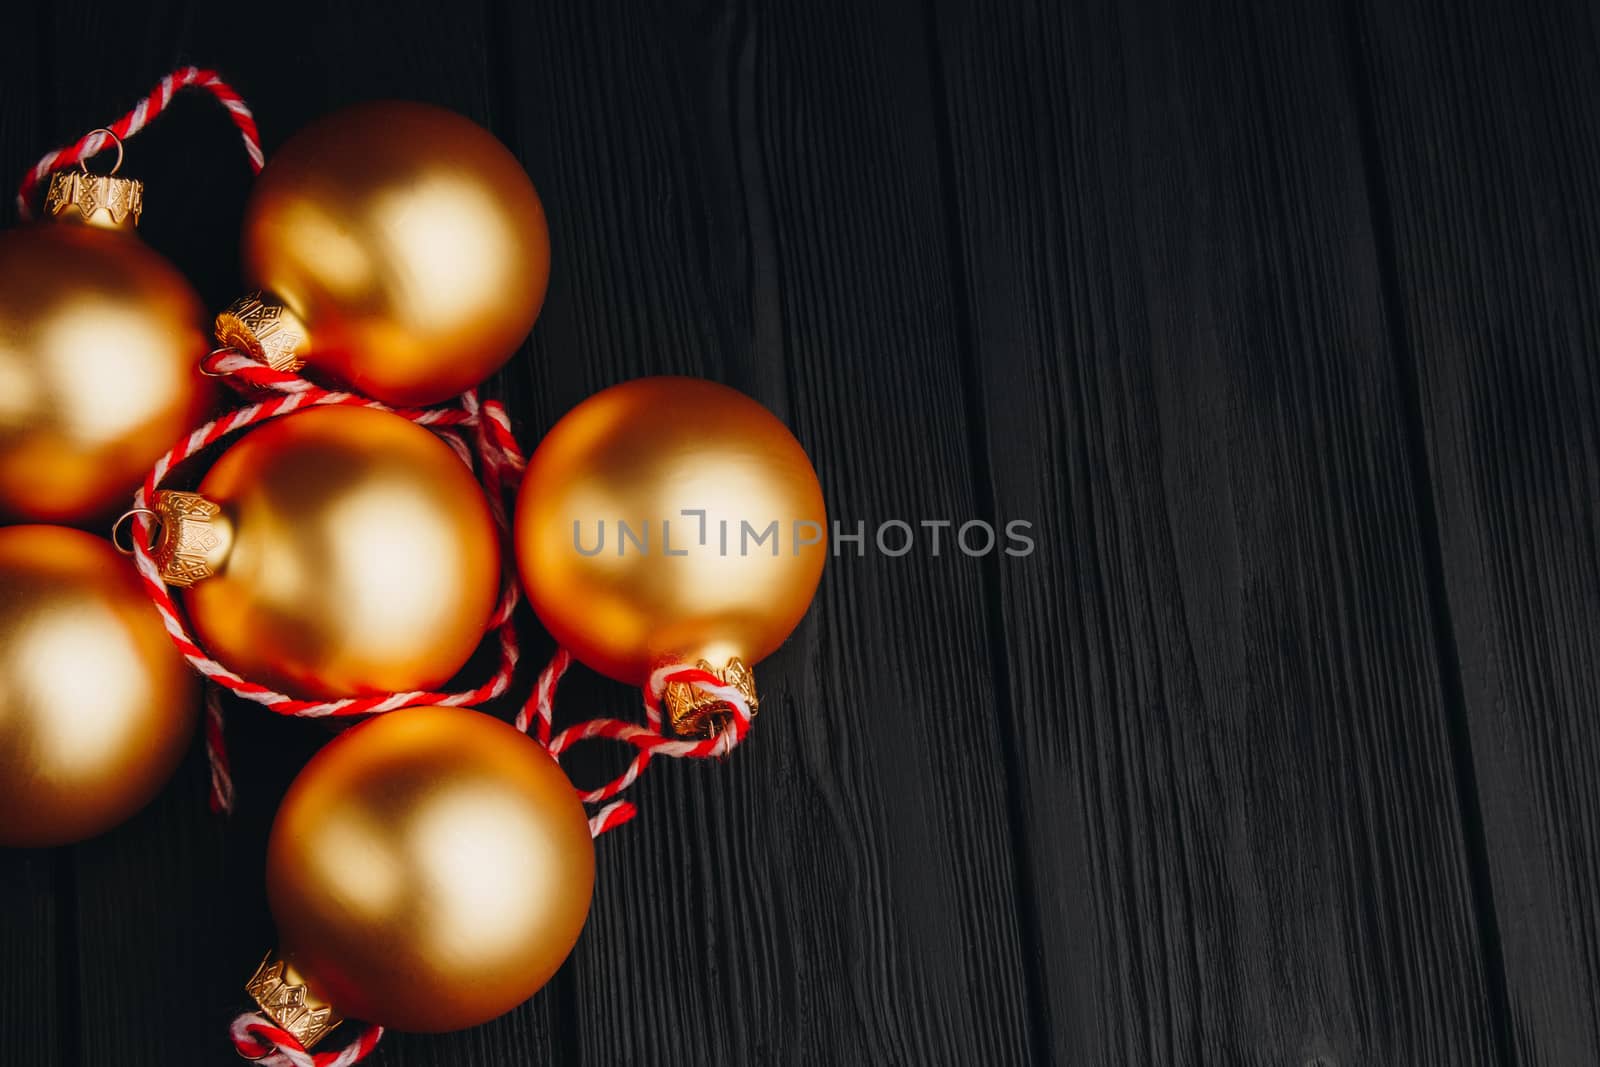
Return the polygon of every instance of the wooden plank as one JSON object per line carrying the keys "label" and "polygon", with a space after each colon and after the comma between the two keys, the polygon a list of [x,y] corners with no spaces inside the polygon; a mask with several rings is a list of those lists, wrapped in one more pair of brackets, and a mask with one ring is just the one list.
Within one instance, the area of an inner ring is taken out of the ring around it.
{"label": "wooden plank", "polygon": [[[523,437],[530,442],[566,408],[602,385],[650,372],[705,374],[749,391],[787,419],[818,464],[832,514],[850,522],[970,516],[975,506],[938,193],[927,177],[937,166],[925,48],[916,4],[711,5],[687,14],[606,0],[509,9],[501,32],[508,130],[546,199],[556,262],[549,301],[526,361],[504,377]],[[978,569],[964,560],[916,561],[873,556],[833,560],[812,614],[792,642],[757,671],[764,694],[761,721],[749,745],[721,766],[655,765],[635,791],[643,811],[637,823],[601,841],[596,907],[573,964],[577,1063],[1021,1063],[1030,1058],[1013,872]],[[613,685],[564,690],[566,712],[634,711],[636,698]]]}
{"label": "wooden plank", "polygon": [[[70,1009],[76,994],[75,969],[59,957],[63,946],[69,946],[74,936],[73,912],[59,903],[71,881],[68,854],[49,850],[0,849],[0,963],[10,977],[0,985],[0,1030],[10,1056],[23,1063],[64,1063],[73,1044],[75,1022]],[[11,159],[12,147],[4,145],[4,158]]]}
{"label": "wooden plank", "polygon": [[1006,717],[1032,895],[1029,913],[1048,1053],[1059,1063],[1490,1063],[1496,1058],[1495,973],[1480,936],[1448,723],[1450,681],[1441,676],[1425,578],[1429,534],[1413,501],[1423,471],[1408,451],[1408,409],[1385,322],[1379,244],[1366,191],[1337,3],[989,4],[936,4],[937,39],[974,375],[970,385],[998,519],[1033,518],[1043,526],[1036,554],[991,567],[1005,638]]}
{"label": "wooden plank", "polygon": [[80,1063],[159,1066],[194,1059],[199,1049],[210,1062],[232,1054],[226,1040],[225,995],[240,984],[218,952],[228,905],[220,889],[227,825],[206,807],[207,767],[197,744],[175,779],[150,807],[120,827],[75,848],[76,899],[77,915],[77,960]]}
{"label": "wooden plank", "polygon": [[[76,970],[61,958],[76,937],[74,911],[58,902],[73,885],[69,854],[58,851],[0,849],[0,972],[7,976],[0,984],[0,1029],[8,1057],[24,1063],[64,1063],[74,1048]],[[40,91],[43,75],[40,59],[45,39],[38,8],[29,8],[13,13],[6,33],[0,36],[0,98],[10,103],[0,108],[0,174],[4,174],[3,201],[0,205],[0,223],[9,228],[17,219],[13,197],[14,183],[50,145],[42,143],[45,109]]]}
{"label": "wooden plank", "polygon": [[1600,522],[1600,432],[1596,426],[1600,302],[1595,298],[1595,254],[1600,245],[1600,116],[1592,105],[1600,85],[1594,57],[1600,29],[1593,4],[1562,2],[1542,5],[1359,4],[1356,25],[1367,47],[1356,90],[1371,111],[1377,199],[1393,222],[1393,313],[1423,429],[1419,439],[1431,477],[1437,578],[1460,680],[1505,974],[1505,993],[1516,1062],[1528,1064],[1600,1063],[1600,799],[1596,667],[1600,660]]}

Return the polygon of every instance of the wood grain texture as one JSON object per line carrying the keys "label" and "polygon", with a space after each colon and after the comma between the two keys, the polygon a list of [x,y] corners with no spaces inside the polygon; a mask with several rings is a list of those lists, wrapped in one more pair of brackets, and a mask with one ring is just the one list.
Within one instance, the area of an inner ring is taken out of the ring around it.
{"label": "wood grain texture", "polygon": [[1346,90],[1337,4],[1203,3],[934,5],[975,378],[971,385],[999,519],[1032,518],[1042,526],[1038,553],[996,565],[1010,732],[1050,1052],[1059,1063],[1442,1064],[1494,1062],[1495,1040],[1424,573],[1425,533],[1414,510],[1403,398],[1386,338],[1377,241],[1365,192],[1357,117]]}
{"label": "wood grain texture", "polygon": [[[526,440],[595,388],[642,373],[701,373],[744,389],[784,416],[815,459],[832,514],[854,520],[970,512],[973,499],[937,194],[925,176],[936,165],[922,40],[900,31],[916,8],[869,13],[852,6],[570,4],[508,5],[502,32],[509,134],[546,198],[556,262],[551,293],[529,357],[504,378]],[[601,843],[595,911],[572,964],[578,1063],[1018,1063],[1028,1055],[1012,869],[976,568],[951,565],[920,574],[908,559],[835,559],[809,621],[781,652],[757,669],[764,707],[753,741],[723,766],[654,766],[638,789],[640,821]],[[634,697],[604,685],[564,695],[568,710],[632,710]]]}
{"label": "wood grain texture", "polygon": [[[70,956],[75,936],[70,855],[42,850],[0,849],[0,976],[0,1039],[20,1063],[55,1063],[73,1053],[79,1023],[71,1008],[76,1000],[77,973]],[[45,149],[39,145],[46,107],[36,88],[42,76],[41,57],[46,40],[37,8],[18,12],[0,39],[0,122],[0,167],[5,168],[5,190]],[[10,227],[17,221],[13,198],[7,190],[0,202],[0,224]]]}
{"label": "wood grain texture", "polygon": [[[500,1021],[459,1035],[388,1037],[376,1064],[1241,1064],[1297,1067],[1600,1063],[1600,791],[1593,782],[1600,585],[1593,266],[1600,248],[1599,19],[1589,5],[1163,0],[815,0],[515,0],[248,8],[175,0],[129,9],[67,0],[14,14],[0,42],[0,163],[18,172],[43,150],[116,115],[177,61],[218,67],[257,108],[268,153],[301,125],[343,103],[389,95],[429,100],[472,115],[510,143],[541,188],[552,227],[555,271],[541,324],[488,392],[506,399],[525,444],[595,389],[643,373],[703,374],[752,393],[787,420],[816,461],[832,515],[844,522],[1029,519],[1038,547],[1026,558],[932,555],[925,530],[906,559],[845,549],[796,637],[758,670],[764,709],[752,741],[723,765],[656,764],[635,789],[640,819],[599,842],[596,906],[573,958],[546,990]],[[72,1065],[230,1062],[223,1031],[272,932],[262,887],[264,843],[279,796],[328,730],[239,705],[229,713],[241,810],[226,823],[206,813],[198,751],[153,807],[110,835],[67,851],[0,854],[0,1060]],[[231,128],[204,96],[187,97],[132,145],[128,168],[149,182],[144,233],[218,307],[239,292],[235,227],[250,181]],[[562,717],[637,713],[637,694],[577,670],[561,691]],[[621,754],[596,744],[567,758],[580,784],[617,770]],[[527,618],[530,662],[551,645]]]}
{"label": "wood grain texture", "polygon": [[63,1059],[76,1044],[78,1022],[70,1007],[76,997],[76,970],[63,955],[70,950],[73,938],[70,857],[44,850],[0,849],[0,965],[9,977],[0,984],[0,1029],[10,1054],[25,1063],[55,1063]]}
{"label": "wood grain texture", "polygon": [[1469,729],[1505,974],[1516,1063],[1600,1063],[1600,801],[1596,666],[1600,659],[1600,523],[1600,434],[1596,427],[1600,303],[1595,287],[1600,228],[1600,71],[1595,62],[1600,26],[1591,4],[1478,5],[1362,3],[1355,18],[1366,59],[1359,88],[1369,101],[1379,168],[1375,184],[1392,220],[1395,316],[1412,370],[1436,517],[1439,564]]}

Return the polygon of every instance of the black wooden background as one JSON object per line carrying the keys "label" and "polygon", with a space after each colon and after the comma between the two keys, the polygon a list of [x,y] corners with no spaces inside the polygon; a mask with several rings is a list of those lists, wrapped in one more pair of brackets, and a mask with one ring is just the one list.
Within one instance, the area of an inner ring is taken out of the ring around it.
{"label": "black wooden background", "polygon": [[[494,383],[528,445],[568,407],[608,383],[655,371],[706,375],[746,390],[783,415],[813,456],[836,518],[1033,520],[1039,548],[1031,557],[839,557],[798,635],[759,671],[766,700],[754,740],[724,765],[654,767],[636,789],[642,817],[601,841],[595,910],[573,957],[546,991],[491,1026],[444,1037],[391,1036],[376,1061],[385,1065],[634,1064],[1600,1064],[1600,727],[1600,542],[1596,348],[1600,345],[1600,10],[1585,0],[1461,4],[1444,0],[795,0],[479,0],[328,7],[56,0],[12,7],[0,32],[0,172],[19,175],[41,152],[116,116],[175,64],[217,66],[255,106],[268,149],[334,106],[384,95],[435,101],[481,120],[517,151],[545,198],[556,256],[550,297],[531,341]],[[0,854],[0,1063],[84,1065],[223,1064],[243,979],[272,938],[261,885],[263,842],[278,795],[325,731],[239,707],[230,719],[243,809],[230,821],[206,813],[199,753],[153,808],[105,838],[54,852]],[[238,293],[235,230],[249,175],[221,111],[196,94],[130,144],[128,171],[149,181],[145,231],[217,307]],[[633,709],[622,687],[583,679],[562,690],[568,715]],[[598,776],[616,755],[587,753],[574,773]],[[534,660],[551,647],[530,623]]]}

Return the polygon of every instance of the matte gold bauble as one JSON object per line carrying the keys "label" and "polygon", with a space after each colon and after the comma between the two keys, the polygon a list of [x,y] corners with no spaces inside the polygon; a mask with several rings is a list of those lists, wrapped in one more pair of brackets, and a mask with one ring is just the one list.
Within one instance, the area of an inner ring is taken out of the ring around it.
{"label": "matte gold bauble", "polygon": [[279,304],[288,315],[255,308],[218,321],[225,340],[274,359],[303,360],[365,394],[398,406],[435,404],[479,383],[504,364],[526,337],[542,307],[549,271],[548,231],[540,200],[522,166],[494,136],[463,116],[427,105],[390,101],[347,107],[301,131],[269,159],[246,208],[242,237],[245,273],[269,307]]}
{"label": "matte gold bauble", "polygon": [[83,532],[60,527],[32,525],[0,529],[0,846],[46,846],[70,843],[98,834],[131,816],[154,796],[182,759],[197,719],[199,683],[167,636],[132,567],[108,543]]}
{"label": "matte gold bauble", "polygon": [[306,698],[334,698],[441,686],[463,666],[481,640],[496,602],[501,571],[498,537],[485,497],[468,467],[433,433],[397,415],[368,408],[329,407],[304,410],[261,425],[228,449],[205,476],[196,494],[163,492],[156,499],[161,531],[154,555],[169,582],[185,586],[183,601],[200,642],[212,656],[246,678]]}
{"label": "matte gold bauble", "polygon": [[[279,808],[268,848],[266,889],[280,939],[279,960],[264,964],[249,988],[266,1009],[288,1001],[408,1031],[444,1032],[480,1024],[511,1009],[542,988],[571,951],[586,919],[594,880],[594,849],[584,810],[563,771],[538,743],[503,722],[468,709],[417,708],[387,713],[355,727],[326,745],[297,777]],[[304,983],[304,997],[282,996],[283,987]]]}
{"label": "matte gold bauble", "polygon": [[[104,516],[125,501],[158,458],[203,416],[213,394],[196,367],[207,349],[199,300],[181,274],[128,230],[116,228],[103,206],[94,213],[105,226],[66,221],[38,223],[0,235],[0,511],[35,520],[78,522]],[[110,178],[67,174],[86,188],[103,186]],[[133,211],[117,216],[131,230]]]}
{"label": "matte gold bauble", "polygon": [[820,486],[806,454],[786,426],[758,403],[731,388],[689,377],[653,377],[612,386],[581,403],[558,422],[532,455],[516,511],[516,543],[521,576],[535,610],[557,641],[587,665],[618,680],[641,686],[662,662],[705,662],[715,670],[736,660],[750,665],[777,649],[805,614],[817,587],[826,557],[825,511]]}

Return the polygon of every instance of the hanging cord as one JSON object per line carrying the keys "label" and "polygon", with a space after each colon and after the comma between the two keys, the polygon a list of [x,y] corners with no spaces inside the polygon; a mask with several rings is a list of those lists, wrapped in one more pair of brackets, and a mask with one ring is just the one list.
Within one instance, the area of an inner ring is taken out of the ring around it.
{"label": "hanging cord", "polygon": [[259,173],[264,165],[258,130],[251,110],[242,98],[214,71],[188,66],[168,74],[129,112],[108,126],[89,132],[72,144],[48,152],[22,177],[16,198],[19,215],[24,221],[33,217],[30,203],[36,188],[55,170],[85,162],[109,146],[130,139],[166,109],[178,91],[188,88],[204,89],[220,102],[239,131],[253,173]]}
{"label": "hanging cord", "polygon": [[[573,660],[568,650],[559,648],[539,677],[532,695],[514,719],[517,728],[533,734],[557,760],[573,745],[583,740],[602,739],[628,744],[638,750],[623,773],[599,788],[579,792],[585,804],[604,804],[634,783],[654,756],[696,759],[725,757],[747,735],[753,721],[753,711],[745,694],[707,671],[684,664],[670,664],[655,670],[642,690],[645,718],[645,725],[614,718],[594,718],[554,732],[554,691]],[[722,730],[709,737],[697,740],[678,739],[665,734],[661,702],[669,684],[687,684],[717,698],[731,711]],[[636,812],[630,803],[621,802],[603,810],[595,820],[612,819],[596,830],[596,835],[630,820]]]}

